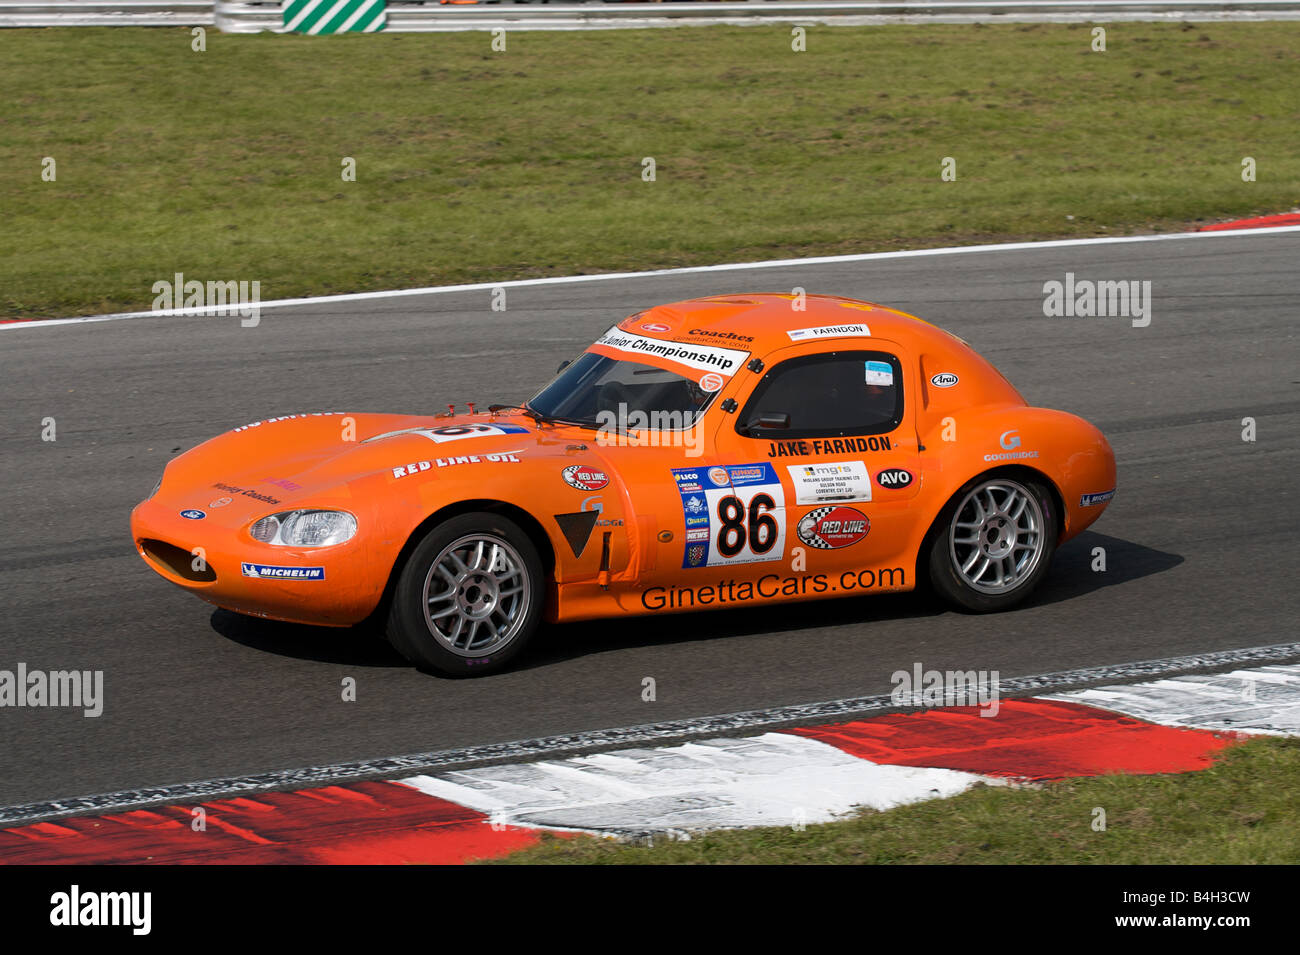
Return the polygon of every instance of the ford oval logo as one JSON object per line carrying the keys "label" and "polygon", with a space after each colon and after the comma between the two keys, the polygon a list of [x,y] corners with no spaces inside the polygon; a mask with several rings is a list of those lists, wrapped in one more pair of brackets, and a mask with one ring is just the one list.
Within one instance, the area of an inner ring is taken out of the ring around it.
{"label": "ford oval logo", "polygon": [[207,516],[204,511],[196,509],[186,509],[179,512],[181,517],[191,520],[198,520],[203,519]]}
{"label": "ford oval logo", "polygon": [[930,382],[935,388],[948,388],[958,384],[959,378],[956,374],[948,373],[938,373],[931,377]]}

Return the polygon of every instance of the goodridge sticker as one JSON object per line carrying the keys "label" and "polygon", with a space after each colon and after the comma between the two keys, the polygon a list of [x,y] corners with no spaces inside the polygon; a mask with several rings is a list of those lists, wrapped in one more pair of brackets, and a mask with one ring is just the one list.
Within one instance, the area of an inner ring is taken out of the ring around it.
{"label": "goodridge sticker", "polygon": [[790,465],[786,466],[796,491],[796,503],[800,505],[852,501],[870,502],[872,493],[870,476],[864,463],[860,461]]}
{"label": "goodridge sticker", "polygon": [[685,527],[685,550],[682,567],[689,569],[710,566],[780,560],[784,551],[784,491],[774,468],[766,462],[706,468],[681,468],[672,471],[682,502]]}

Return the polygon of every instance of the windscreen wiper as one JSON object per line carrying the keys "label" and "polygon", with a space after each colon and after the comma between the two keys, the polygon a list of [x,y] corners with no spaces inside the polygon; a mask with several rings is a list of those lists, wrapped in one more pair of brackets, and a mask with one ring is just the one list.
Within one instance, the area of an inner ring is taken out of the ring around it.
{"label": "windscreen wiper", "polygon": [[547,417],[526,405],[518,404],[491,404],[487,410],[494,414],[504,411],[519,411],[539,423],[544,423]]}

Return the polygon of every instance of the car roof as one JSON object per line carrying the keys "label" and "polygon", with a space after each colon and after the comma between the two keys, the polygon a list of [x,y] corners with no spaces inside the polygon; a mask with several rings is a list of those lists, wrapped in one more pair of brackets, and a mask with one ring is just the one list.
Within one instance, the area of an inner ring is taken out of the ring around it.
{"label": "car roof", "polygon": [[[969,349],[969,345],[957,337],[915,316],[877,304],[834,295],[805,294],[801,311],[793,308],[797,296],[791,293],[740,293],[697,298],[656,306],[628,317],[617,326],[625,332],[672,341],[740,348],[759,356],[794,343],[789,333],[801,329],[862,323],[869,328],[869,337],[895,341],[912,348]],[[827,345],[844,347],[844,338],[830,338]]]}

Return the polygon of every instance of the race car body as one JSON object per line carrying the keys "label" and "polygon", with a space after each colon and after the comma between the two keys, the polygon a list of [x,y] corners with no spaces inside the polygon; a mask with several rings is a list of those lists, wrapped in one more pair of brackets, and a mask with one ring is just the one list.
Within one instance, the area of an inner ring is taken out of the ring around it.
{"label": "race car body", "polygon": [[614,325],[525,405],[457,415],[293,414],[244,425],[173,459],[154,493],[131,516],[136,549],[155,572],[221,608],[279,619],[344,627],[380,612],[394,645],[419,666],[450,674],[487,673],[506,666],[543,619],[558,622],[911,590],[924,580],[962,610],[1002,610],[1024,599],[1044,576],[1055,547],[1095,521],[1115,491],[1115,460],[1098,429],[1066,412],[1028,406],[1013,386],[963,341],[923,321],[882,306],[837,297],[766,294],[710,297],[653,308]]}

